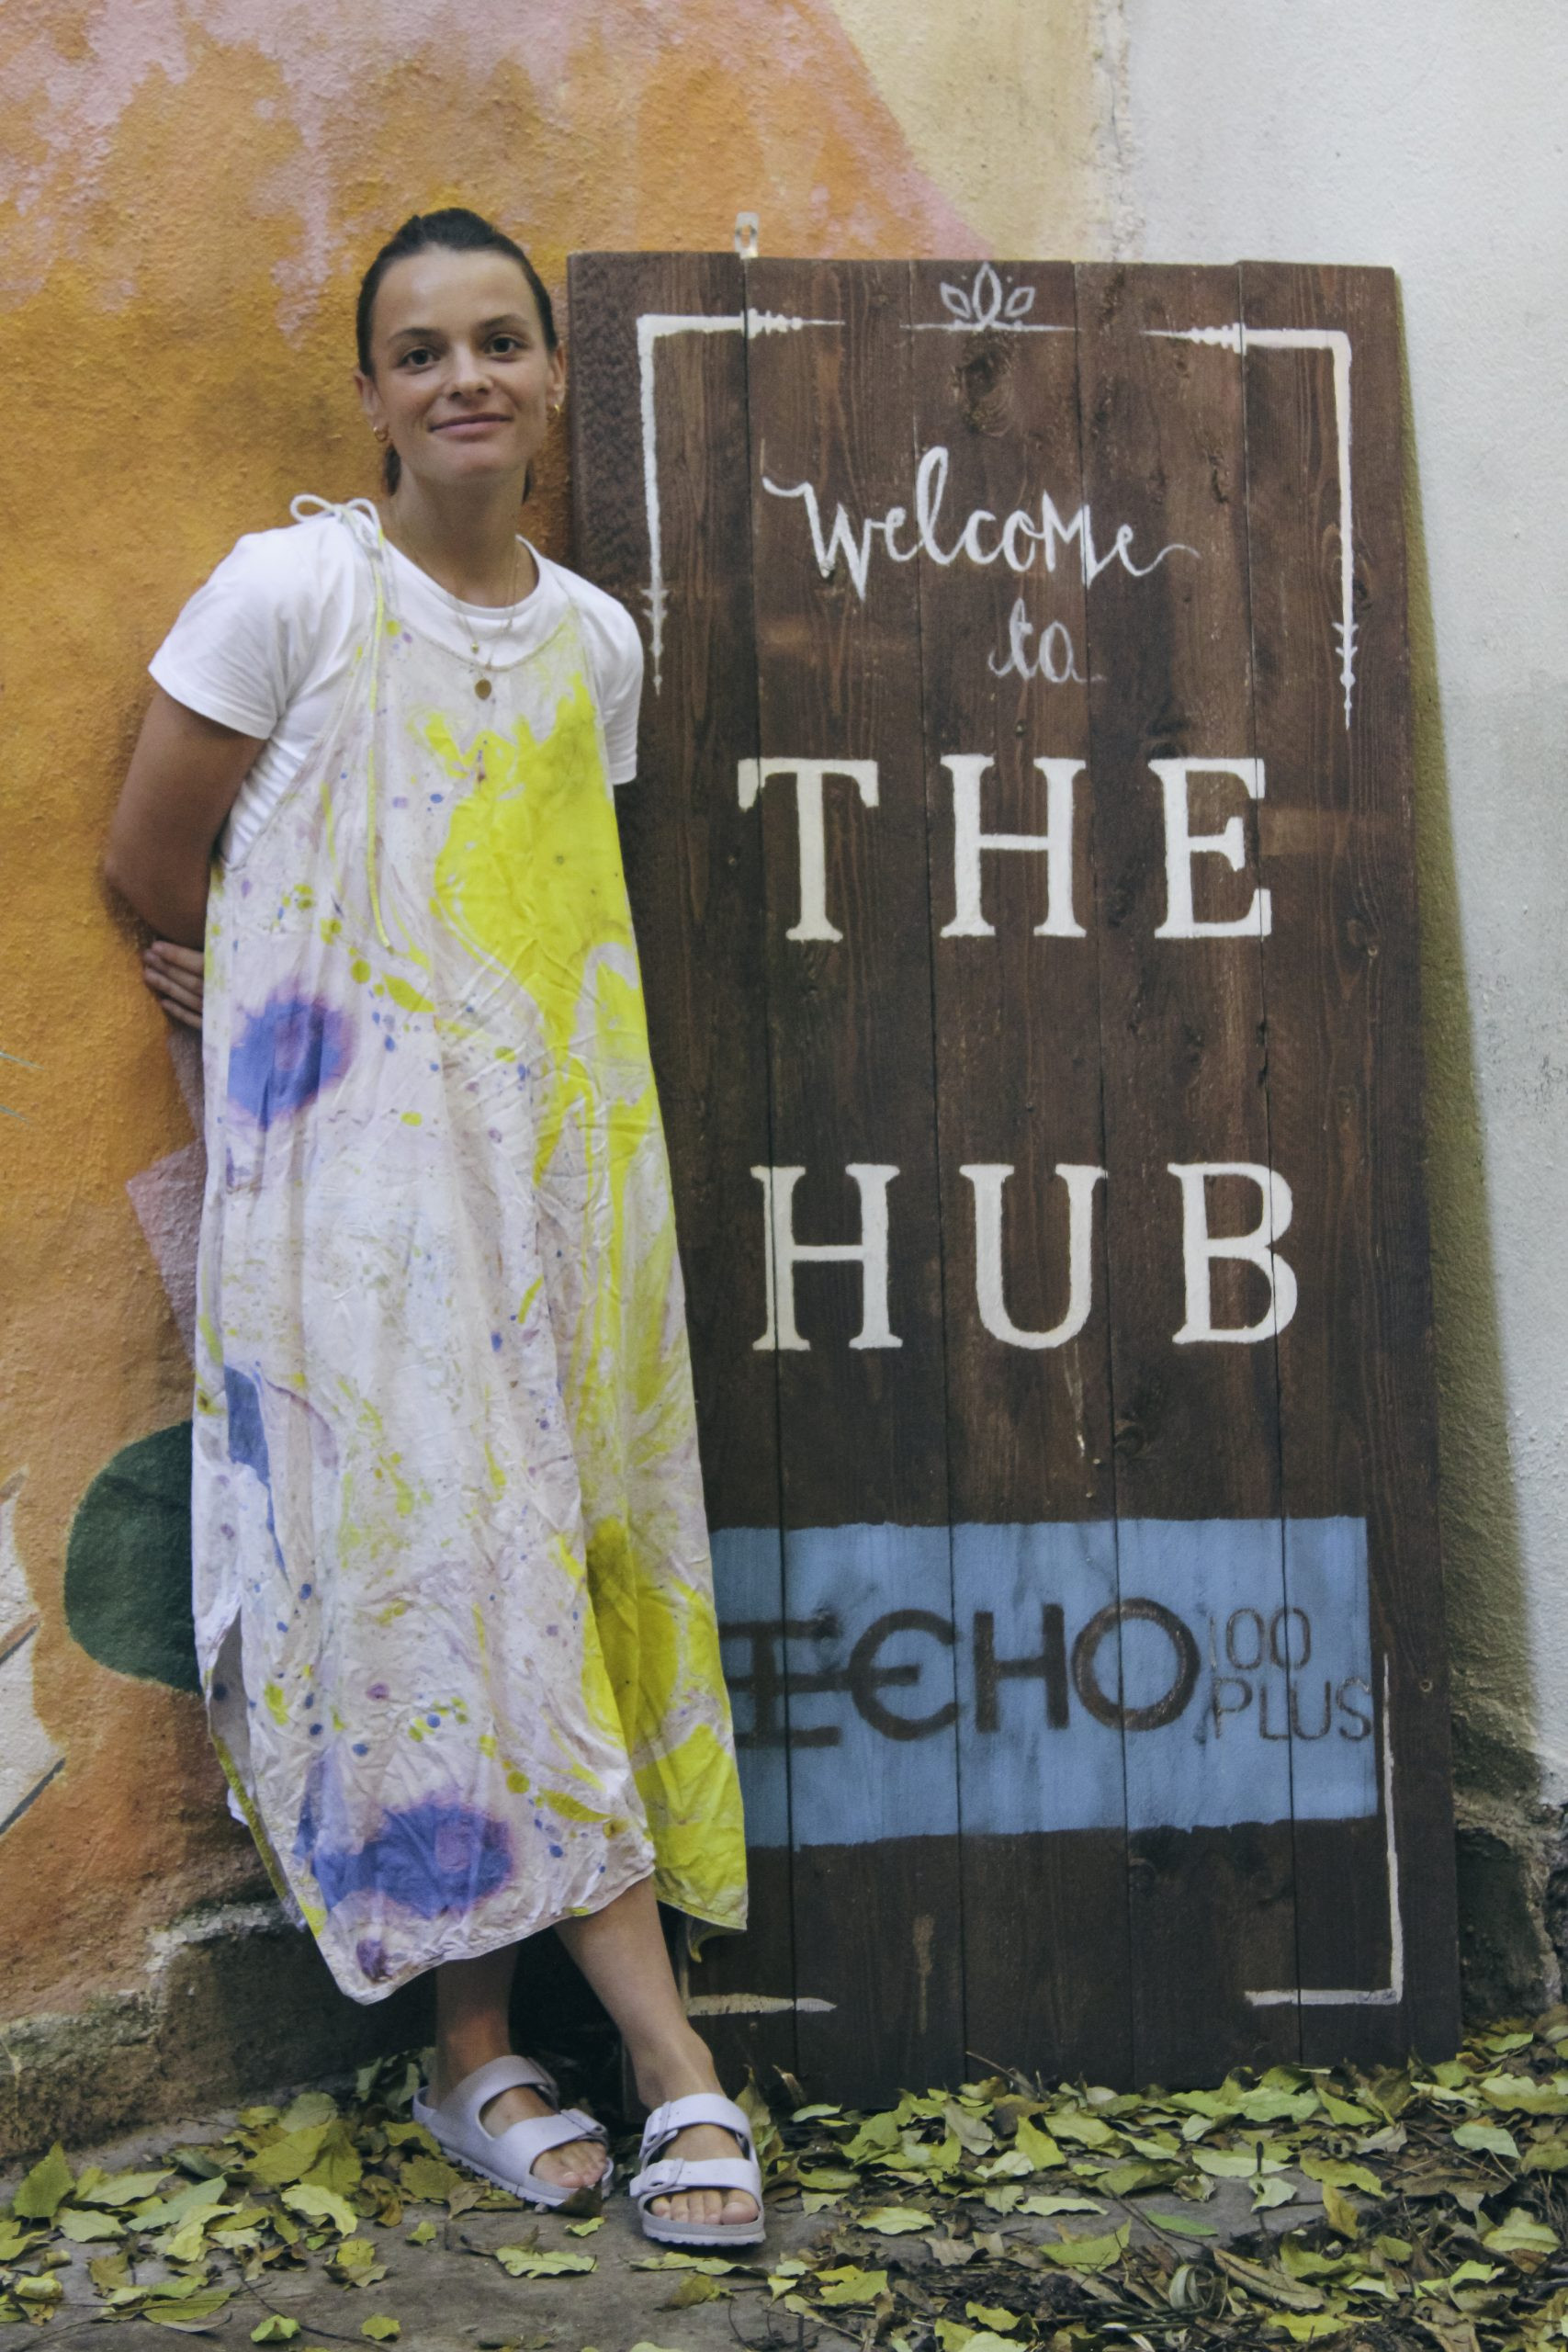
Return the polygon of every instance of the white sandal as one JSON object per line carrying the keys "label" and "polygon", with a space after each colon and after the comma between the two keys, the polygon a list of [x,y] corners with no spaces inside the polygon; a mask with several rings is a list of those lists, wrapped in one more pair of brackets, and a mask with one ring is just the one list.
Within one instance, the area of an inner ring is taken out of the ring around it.
{"label": "white sandal", "polygon": [[593,2139],[605,2143],[605,2162],[597,2187],[604,2188],[614,2171],[605,2127],[581,2109],[571,2109],[516,2121],[494,2133],[481,2120],[481,2109],[501,2093],[516,2086],[536,2088],[554,2101],[559,2099],[555,2079],[535,2061],[515,2055],[491,2061],[470,2073],[439,2103],[429,2101],[421,2091],[412,2101],[412,2117],[431,2133],[446,2154],[518,2198],[547,2208],[563,2205],[581,2189],[539,2177],[533,2171],[534,2161],[548,2149],[577,2139]]}
{"label": "white sandal", "polygon": [[[690,2094],[665,2103],[651,2112],[643,2129],[638,2171],[628,2183],[628,2193],[637,2203],[644,2234],[652,2241],[670,2244],[750,2245],[761,2242],[765,2230],[761,2171],[744,2109],[720,2094]],[[757,2208],[754,2219],[731,2222],[685,2221],[649,2211],[651,2199],[706,2188],[744,2191],[751,2196]],[[731,2132],[740,2143],[742,2155],[730,2158],[660,2158],[657,2153],[682,2130],[698,2123],[714,2123]]]}

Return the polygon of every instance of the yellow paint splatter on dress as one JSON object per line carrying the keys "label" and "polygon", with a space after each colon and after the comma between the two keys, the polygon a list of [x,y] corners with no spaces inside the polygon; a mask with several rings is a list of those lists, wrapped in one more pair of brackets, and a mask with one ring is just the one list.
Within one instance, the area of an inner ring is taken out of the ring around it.
{"label": "yellow paint splatter on dress", "polygon": [[[212,1717],[280,1879],[347,1992],[372,2000],[441,1960],[484,1951],[602,1905],[651,1870],[660,1896],[704,1923],[739,1928],[747,1906],[739,1795],[714,1611],[671,1197],[601,727],[573,607],[524,660],[497,669],[480,724],[467,666],[407,627],[372,638],[333,737],[209,903],[207,1061],[209,1165],[217,1173],[204,1224],[196,1483],[198,1626]],[[252,1691],[228,1688],[213,1664],[237,1620]],[[271,1021],[292,1056],[255,1080],[254,1032]]]}

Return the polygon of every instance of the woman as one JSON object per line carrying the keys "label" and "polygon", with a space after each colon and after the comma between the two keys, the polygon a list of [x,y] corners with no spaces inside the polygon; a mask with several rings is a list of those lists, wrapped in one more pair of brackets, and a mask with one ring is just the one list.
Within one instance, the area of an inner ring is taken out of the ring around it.
{"label": "woman", "polygon": [[244,537],[186,608],[151,665],[156,687],[111,830],[107,876],[155,931],[145,976],[172,1015],[203,1026],[209,1171],[201,1235],[193,1501],[197,1645],[214,1743],[280,1893],[314,1932],[340,1985],[364,2002],[436,1969],[434,2075],[415,2110],[447,2151],[533,2201],[554,2204],[610,2174],[604,2129],[580,2110],[558,2111],[549,2076],[510,2049],[508,1997],[518,1939],[553,1925],[621,2030],[649,2119],[633,2192],[650,2236],[754,2243],[762,2233],[760,2179],[743,2111],[725,2098],[674,1985],[655,1896],[715,1927],[745,1922],[744,1853],[728,1705],[719,1664],[671,1197],[612,801],[633,760],[641,645],[625,611],[517,535],[516,513],[565,383],[548,295],[520,248],[472,212],[413,216],[375,258],[359,295],[357,392],[385,458],[385,495],[338,508],[299,500],[293,526]]}

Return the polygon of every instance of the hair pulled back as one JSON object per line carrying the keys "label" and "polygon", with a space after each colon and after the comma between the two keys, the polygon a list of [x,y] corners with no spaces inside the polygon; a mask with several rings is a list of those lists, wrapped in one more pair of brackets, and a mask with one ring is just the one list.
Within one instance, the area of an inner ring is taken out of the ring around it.
{"label": "hair pulled back", "polygon": [[[454,207],[409,217],[376,254],[362,280],[356,303],[355,330],[358,364],[363,374],[373,376],[370,336],[376,294],[387,271],[395,262],[414,254],[434,249],[458,252],[494,250],[510,257],[520,266],[536,299],[547,349],[553,354],[558,344],[549,293],[525,251],[494,224],[468,208]],[[387,492],[396,492],[400,476],[400,460],[395,448],[387,447],[382,472]]]}

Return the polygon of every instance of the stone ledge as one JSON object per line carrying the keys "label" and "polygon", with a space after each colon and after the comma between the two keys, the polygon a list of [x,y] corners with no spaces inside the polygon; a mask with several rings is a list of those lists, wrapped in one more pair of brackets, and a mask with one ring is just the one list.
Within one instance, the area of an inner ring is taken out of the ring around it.
{"label": "stone ledge", "polygon": [[313,2079],[430,2039],[429,1985],[423,1981],[369,2007],[353,2003],[337,1989],[311,1938],[289,1926],[275,1902],[228,1903],[194,1912],[152,1937],[148,1981],[141,1989],[99,1996],[77,2014],[43,2014],[6,2022],[0,2032],[0,2158],[28,2161],[56,2140],[80,2147],[130,2129],[255,2098],[281,2084]]}

